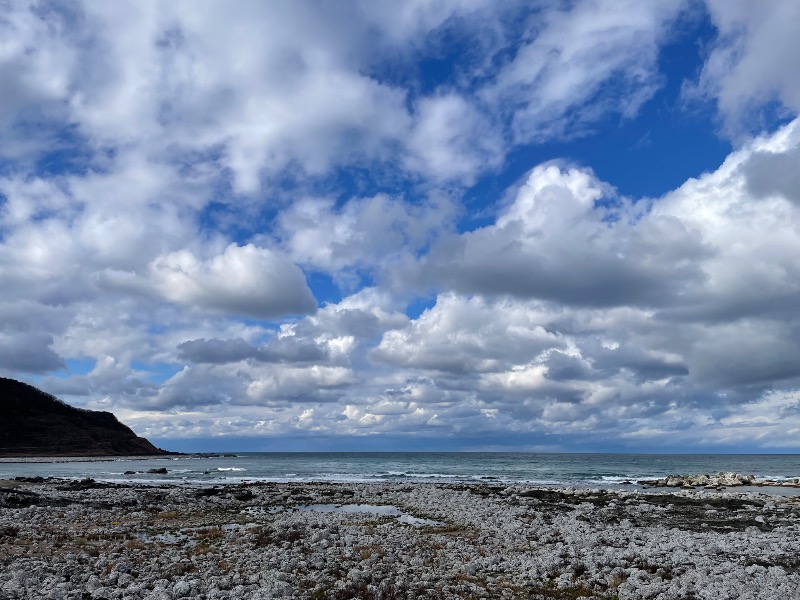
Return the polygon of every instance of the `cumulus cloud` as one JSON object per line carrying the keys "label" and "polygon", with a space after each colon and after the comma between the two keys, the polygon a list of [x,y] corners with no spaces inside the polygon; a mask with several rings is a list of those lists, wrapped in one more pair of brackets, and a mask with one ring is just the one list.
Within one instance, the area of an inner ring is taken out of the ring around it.
{"label": "cumulus cloud", "polygon": [[179,251],[158,258],[150,265],[150,274],[157,290],[167,299],[186,306],[219,310],[265,318],[272,318],[288,313],[302,313],[313,312],[316,308],[316,303],[302,273],[297,267],[274,251],[249,244],[244,246],[231,244],[222,253],[205,260],[200,259],[188,250]]}
{"label": "cumulus cloud", "polygon": [[63,334],[73,316],[73,312],[67,308],[48,306],[32,300],[21,299],[0,302],[0,370],[7,375],[12,376],[17,372],[32,374],[41,374],[51,371],[65,369],[66,365],[64,359],[54,347],[54,336]]}
{"label": "cumulus cloud", "polygon": [[[295,160],[305,171],[318,174],[337,162],[377,151],[397,137],[404,127],[403,93],[359,74],[353,66],[362,32],[357,21],[345,28],[342,12],[302,3],[280,8],[253,4],[240,5],[240,11],[222,10],[212,3],[180,6],[142,5],[121,7],[86,5],[87,20],[99,30],[111,33],[95,42],[106,51],[92,58],[92,68],[106,75],[90,90],[76,96],[72,106],[79,120],[99,142],[111,139],[139,140],[156,149],[170,143],[187,150],[224,147],[219,160],[233,172],[236,191],[255,192],[260,186],[260,177],[283,169]],[[337,139],[345,135],[351,139],[349,155],[342,157]],[[134,111],[137,119],[119,118]],[[351,37],[334,34],[349,29]],[[121,63],[126,69],[113,71]],[[157,139],[165,132],[168,139]]]}
{"label": "cumulus cloud", "polygon": [[378,266],[385,269],[390,263],[399,261],[405,256],[412,255],[424,247],[441,232],[452,229],[456,211],[455,204],[445,195],[432,196],[425,204],[413,205],[396,198],[381,194],[370,198],[352,199],[344,206],[338,208],[332,199],[307,198],[296,202],[279,216],[278,221],[287,253],[298,263],[323,271],[362,270],[372,271]]}
{"label": "cumulus cloud", "polygon": [[756,149],[743,165],[743,174],[746,179],[749,192],[756,198],[761,199],[769,196],[786,198],[796,205],[800,205],[800,175],[796,166],[800,161],[799,126],[796,124],[786,128],[773,139],[769,148]]}
{"label": "cumulus cloud", "polygon": [[[216,171],[230,170],[234,191],[251,195],[259,190],[264,179],[296,167],[308,175],[323,175],[334,166],[390,159],[404,146],[411,154],[409,165],[430,172],[432,166],[415,160],[416,143],[407,144],[413,130],[420,131],[406,105],[408,91],[368,75],[375,64],[407,50],[409,39],[431,33],[456,14],[469,18],[476,7],[444,2],[434,10],[422,6],[382,7],[354,4],[347,10],[301,1],[282,7],[243,2],[233,11],[205,3],[102,5],[84,3],[73,6],[17,6],[4,22],[4,88],[16,91],[4,96],[0,111],[8,133],[28,119],[41,123],[43,116],[67,123],[89,144],[90,154],[114,146],[142,151],[154,163],[198,157],[197,153],[213,154]],[[464,155],[472,149],[455,140],[452,126],[438,133],[424,124],[426,140]],[[440,161],[437,177],[473,175]],[[27,140],[18,135],[7,147],[20,154]],[[36,148],[40,150],[58,134],[58,121]],[[464,101],[454,97],[455,117],[465,114]]]}
{"label": "cumulus cloud", "polygon": [[[546,350],[564,347],[563,341],[556,335],[545,330],[525,307],[508,302],[495,305],[478,298],[467,299],[450,294],[438,297],[435,309],[428,310],[406,328],[388,331],[382,338],[380,343],[371,354],[373,360],[410,367],[464,374],[497,371],[517,363],[533,360]],[[502,313],[501,321],[495,317]]]}
{"label": "cumulus cloud", "polygon": [[0,332],[0,368],[7,372],[12,373],[19,371],[26,373],[43,373],[65,367],[64,359],[52,350],[53,338],[45,333],[9,334]]}
{"label": "cumulus cloud", "polygon": [[[784,318],[798,299],[798,268],[794,257],[800,249],[800,244],[796,224],[800,215],[791,195],[784,195],[778,190],[765,196],[758,188],[763,178],[757,171],[765,166],[763,158],[766,154],[779,161],[796,153],[800,140],[800,121],[796,120],[771,136],[758,139],[739,151],[733,153],[717,171],[688,182],[655,204],[651,213],[654,218],[678,219],[686,228],[698,232],[709,251],[708,257],[700,263],[705,274],[702,284],[688,289],[683,301],[669,309],[677,315],[691,315],[695,319],[732,321],[738,318]],[[751,193],[754,178],[757,195]]]}
{"label": "cumulus cloud", "polygon": [[178,353],[180,357],[197,363],[223,363],[236,362],[257,357],[258,349],[240,338],[229,340],[212,339],[208,340],[202,338],[195,340],[189,340],[178,345]]}
{"label": "cumulus cloud", "polygon": [[[132,151],[153,164],[192,164],[229,180],[236,193],[252,194],[287,170],[320,177],[335,167],[399,160],[413,173],[440,181],[472,182],[480,174],[501,164],[509,143],[500,121],[509,119],[511,142],[540,141],[563,133],[570,109],[584,107],[579,120],[590,120],[611,110],[633,115],[659,84],[654,65],[664,28],[680,11],[682,2],[617,4],[591,1],[567,9],[546,7],[529,17],[520,40],[511,24],[518,16],[515,4],[504,7],[482,2],[442,2],[433,7],[416,4],[376,7],[360,2],[345,9],[295,1],[291,7],[241,3],[235,12],[208,2],[159,4],[16,6],[4,23],[3,76],[15,94],[6,95],[0,110],[11,132],[29,116],[40,122],[42,114],[53,115],[52,140],[67,124],[89,164],[108,159],[108,149]],[[385,67],[397,69],[437,49],[438,39],[452,35],[456,24],[471,45],[478,41],[481,54],[476,61],[466,53],[460,78],[449,86],[422,93],[376,75]],[[521,46],[495,79],[486,76],[485,69],[511,43]],[[605,83],[624,81],[622,94],[603,89]],[[477,88],[482,103],[467,97]],[[7,148],[21,148],[25,140],[17,139]],[[586,102],[604,97],[587,109]]]}
{"label": "cumulus cloud", "polygon": [[178,353],[181,358],[197,363],[214,363],[221,364],[251,359],[264,362],[287,362],[296,363],[325,361],[327,354],[325,349],[310,341],[301,341],[292,335],[275,338],[266,346],[258,348],[239,338],[231,340],[205,339],[189,340],[178,345]]}
{"label": "cumulus cloud", "polygon": [[[62,100],[68,94],[71,81],[78,64],[79,55],[64,36],[53,34],[66,26],[69,15],[55,7],[16,6],[6,9],[0,28],[0,85],[5,91],[0,102],[0,154],[3,158],[30,161],[45,144],[59,144],[53,131],[66,112]],[[25,125],[39,125],[33,129]]]}
{"label": "cumulus cloud", "polygon": [[502,294],[555,300],[566,303],[596,305],[656,305],[669,302],[688,285],[705,277],[696,262],[708,252],[698,234],[675,218],[642,217],[642,209],[623,201],[619,203],[609,188],[600,182],[588,170],[551,164],[534,168],[513,201],[497,218],[495,224],[461,235],[443,238],[420,263],[418,278],[422,284],[447,286],[464,293]]}
{"label": "cumulus cloud", "polygon": [[[726,422],[746,406],[761,406],[776,387],[789,391],[800,387],[800,371],[797,366],[800,289],[796,258],[800,249],[798,206],[778,185],[765,194],[753,194],[752,179],[765,164],[764,157],[779,160],[796,152],[798,126],[795,122],[770,137],[761,137],[733,155],[719,168],[640,208],[603,203],[604,188],[589,172],[548,165],[535,169],[514,200],[500,212],[494,225],[449,240],[421,263],[422,278],[441,259],[434,279],[440,287],[461,290],[439,294],[435,305],[406,326],[385,333],[371,359],[422,373],[436,389],[460,391],[462,408],[473,398],[472,418],[480,423],[482,411],[490,410],[537,431],[578,431],[635,432],[657,416],[664,440],[676,430],[710,430],[709,443],[719,443]],[[610,300],[573,302],[562,281],[573,282],[577,272],[596,289],[589,294]],[[631,273],[626,295],[616,297],[605,289],[619,284],[601,268],[609,257],[616,259],[615,273]],[[544,286],[538,262],[547,260],[557,265]],[[497,247],[520,259],[506,272]],[[681,260],[691,265],[690,277],[680,277]],[[652,286],[658,294],[637,296],[636,289]],[[447,408],[436,411],[446,421]]]}
{"label": "cumulus cloud", "polygon": [[408,145],[411,152],[405,161],[411,170],[425,174],[435,179],[457,179],[471,183],[479,173],[497,168],[501,164],[505,150],[505,143],[499,130],[485,115],[459,95],[451,93],[443,95],[421,99],[417,107],[417,119],[411,132]]}

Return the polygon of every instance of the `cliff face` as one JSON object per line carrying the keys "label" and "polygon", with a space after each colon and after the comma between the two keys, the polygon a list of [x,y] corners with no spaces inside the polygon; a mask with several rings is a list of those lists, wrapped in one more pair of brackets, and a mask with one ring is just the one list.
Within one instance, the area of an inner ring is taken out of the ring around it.
{"label": "cliff face", "polygon": [[130,428],[119,422],[112,413],[77,409],[34,387],[12,379],[0,378],[0,456],[56,456],[159,455],[168,453],[157,448],[145,439],[137,436]]}

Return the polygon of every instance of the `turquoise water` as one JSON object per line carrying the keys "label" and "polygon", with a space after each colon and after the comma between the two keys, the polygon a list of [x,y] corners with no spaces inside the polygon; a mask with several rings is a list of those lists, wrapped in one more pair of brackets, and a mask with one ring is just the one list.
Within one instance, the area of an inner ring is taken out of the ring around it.
{"label": "turquoise water", "polygon": [[[37,475],[76,478],[91,477],[98,480],[161,483],[169,482],[206,483],[231,483],[243,481],[329,481],[352,482],[388,481],[427,482],[512,482],[571,485],[619,485],[622,481],[661,477],[674,473],[691,474],[731,471],[755,475],[760,478],[785,479],[800,477],[800,455],[693,455],[474,453],[242,453],[235,456],[198,458],[188,456],[140,460],[122,459],[105,461],[26,463],[0,462],[0,478]],[[147,474],[147,469],[167,467],[167,474]],[[137,471],[129,475],[124,471]]]}

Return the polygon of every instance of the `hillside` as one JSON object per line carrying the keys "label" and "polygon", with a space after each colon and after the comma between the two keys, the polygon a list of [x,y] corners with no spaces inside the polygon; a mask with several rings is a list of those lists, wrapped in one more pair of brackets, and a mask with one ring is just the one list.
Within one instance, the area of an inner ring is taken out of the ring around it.
{"label": "hillside", "polygon": [[0,378],[0,456],[97,456],[152,455],[169,454],[137,435],[109,412],[95,411],[75,408],[54,397],[32,386],[12,379]]}

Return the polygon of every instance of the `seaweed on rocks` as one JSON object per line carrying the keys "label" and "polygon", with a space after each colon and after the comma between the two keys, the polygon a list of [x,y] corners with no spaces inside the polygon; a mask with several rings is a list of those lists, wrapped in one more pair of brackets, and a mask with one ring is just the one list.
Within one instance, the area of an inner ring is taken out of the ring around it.
{"label": "seaweed on rocks", "polygon": [[58,486],[58,489],[62,491],[81,491],[98,488],[103,488],[110,487],[111,484],[100,483],[91,478],[86,478],[79,480],[71,480]]}
{"label": "seaweed on rocks", "polygon": [[241,502],[246,502],[255,498],[254,492],[245,488],[243,488],[238,490],[233,493],[233,497],[237,500]]}
{"label": "seaweed on rocks", "polygon": [[23,508],[39,504],[41,500],[39,495],[30,491],[18,489],[8,489],[0,488],[0,507],[5,508]]}
{"label": "seaweed on rocks", "polygon": [[201,498],[215,496],[222,494],[225,490],[217,485],[213,487],[207,487],[201,488],[194,492],[197,498]]}

